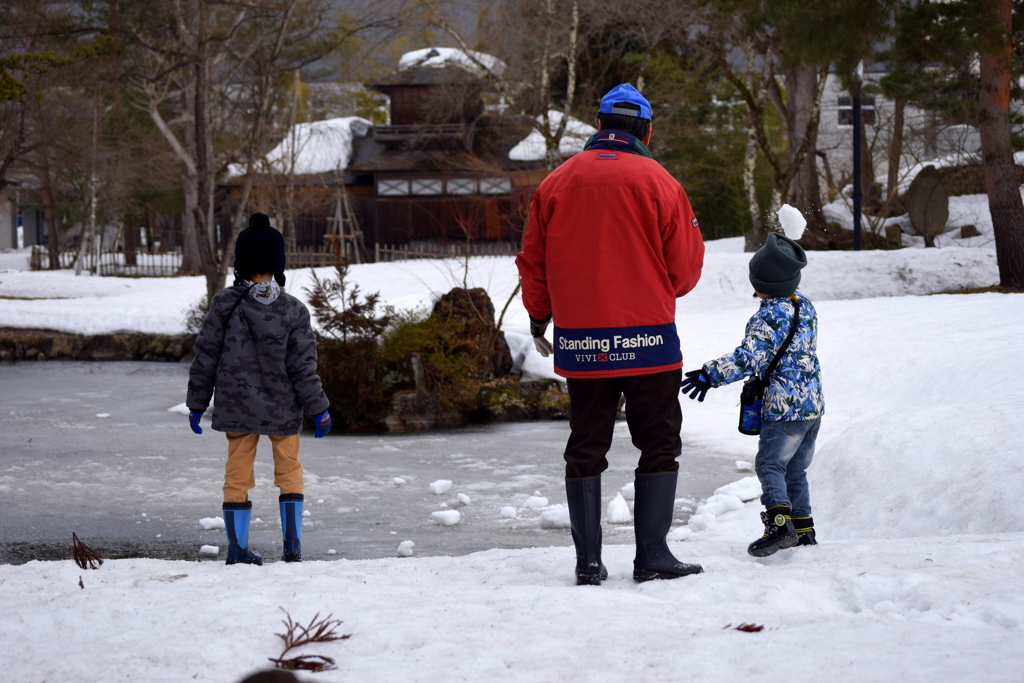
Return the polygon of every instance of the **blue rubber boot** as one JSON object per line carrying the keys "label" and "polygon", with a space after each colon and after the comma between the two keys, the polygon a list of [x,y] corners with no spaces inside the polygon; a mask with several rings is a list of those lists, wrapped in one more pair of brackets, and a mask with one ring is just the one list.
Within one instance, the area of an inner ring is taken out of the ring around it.
{"label": "blue rubber boot", "polygon": [[572,538],[575,546],[577,559],[575,573],[577,585],[600,585],[603,580],[607,579],[608,573],[601,560],[602,537],[601,522],[601,478],[597,477],[592,479],[565,479]]}
{"label": "blue rubber boot", "polygon": [[240,564],[247,564],[262,565],[262,557],[247,548],[252,504],[250,500],[244,503],[223,503],[223,513],[228,543],[227,565]]}
{"label": "blue rubber boot", "polygon": [[280,514],[282,527],[284,548],[283,557],[284,562],[301,562],[301,530],[304,499],[303,494],[281,494],[279,498]]}
{"label": "blue rubber boot", "polygon": [[636,554],[633,578],[637,583],[658,579],[674,579],[703,572],[701,565],[684,563],[675,558],[667,546],[666,537],[671,525],[675,500],[677,473],[670,473],[635,477],[634,526],[636,541]]}

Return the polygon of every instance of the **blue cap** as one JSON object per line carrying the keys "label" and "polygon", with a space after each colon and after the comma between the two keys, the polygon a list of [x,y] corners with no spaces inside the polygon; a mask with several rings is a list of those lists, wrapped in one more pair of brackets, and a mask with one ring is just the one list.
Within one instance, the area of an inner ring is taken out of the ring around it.
{"label": "blue cap", "polygon": [[[649,120],[651,119],[651,108],[649,103],[631,84],[625,83],[614,87],[601,99],[599,113],[634,116]],[[633,109],[614,106],[621,103],[626,103],[639,106],[639,112]]]}

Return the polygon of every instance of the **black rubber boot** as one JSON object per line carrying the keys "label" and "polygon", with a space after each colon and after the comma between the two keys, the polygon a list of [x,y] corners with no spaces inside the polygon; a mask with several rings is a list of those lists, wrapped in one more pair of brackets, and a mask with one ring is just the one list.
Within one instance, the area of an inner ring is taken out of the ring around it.
{"label": "black rubber boot", "polygon": [[810,515],[806,517],[791,517],[794,527],[798,537],[798,541],[797,546],[804,546],[817,545],[815,533],[813,526],[813,519]]}
{"label": "black rubber boot", "polygon": [[764,557],[769,556],[782,549],[793,547],[800,541],[789,514],[790,510],[789,506],[780,505],[771,507],[761,513],[761,518],[765,528],[763,536],[748,546],[748,554],[757,557]]}
{"label": "black rubber boot", "polygon": [[303,494],[280,494],[279,499],[279,505],[283,536],[283,562],[301,562],[301,529],[303,513],[304,499]]}
{"label": "black rubber boot", "polygon": [[227,565],[240,564],[247,564],[262,565],[262,557],[248,549],[247,545],[252,505],[251,500],[244,503],[224,503],[222,508],[228,544]]}
{"label": "black rubber boot", "polygon": [[591,479],[566,479],[566,490],[571,526],[571,533],[575,546],[577,559],[575,573],[577,585],[600,585],[608,576],[607,570],[601,561],[602,532],[601,527],[601,481],[599,477]]}
{"label": "black rubber boot", "polygon": [[633,577],[637,583],[658,579],[673,579],[704,572],[700,565],[683,563],[673,556],[667,545],[666,537],[672,523],[677,479],[677,473],[637,476],[635,480],[634,525],[636,541],[636,554]]}

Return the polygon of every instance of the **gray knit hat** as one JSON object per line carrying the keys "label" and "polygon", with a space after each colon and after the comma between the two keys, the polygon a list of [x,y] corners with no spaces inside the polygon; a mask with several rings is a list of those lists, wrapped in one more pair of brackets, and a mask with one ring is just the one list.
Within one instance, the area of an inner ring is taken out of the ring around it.
{"label": "gray knit hat", "polygon": [[754,254],[749,263],[749,279],[755,290],[760,293],[771,296],[788,297],[796,291],[801,279],[801,270],[807,263],[805,251],[797,242],[779,233],[769,233],[766,243]]}

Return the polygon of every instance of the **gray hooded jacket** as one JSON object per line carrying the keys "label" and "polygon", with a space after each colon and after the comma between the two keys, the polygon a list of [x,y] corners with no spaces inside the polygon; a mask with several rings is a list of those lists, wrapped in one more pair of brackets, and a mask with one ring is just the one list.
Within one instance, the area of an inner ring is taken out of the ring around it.
{"label": "gray hooded jacket", "polygon": [[247,296],[247,287],[239,285],[223,289],[215,295],[194,347],[194,357],[190,370],[186,404],[191,411],[206,411],[216,390],[212,426],[215,431],[269,435],[293,435],[300,430],[303,409],[311,415],[322,413],[330,405],[317,374],[316,345],[308,311],[301,301],[283,292],[272,304],[264,305]]}

